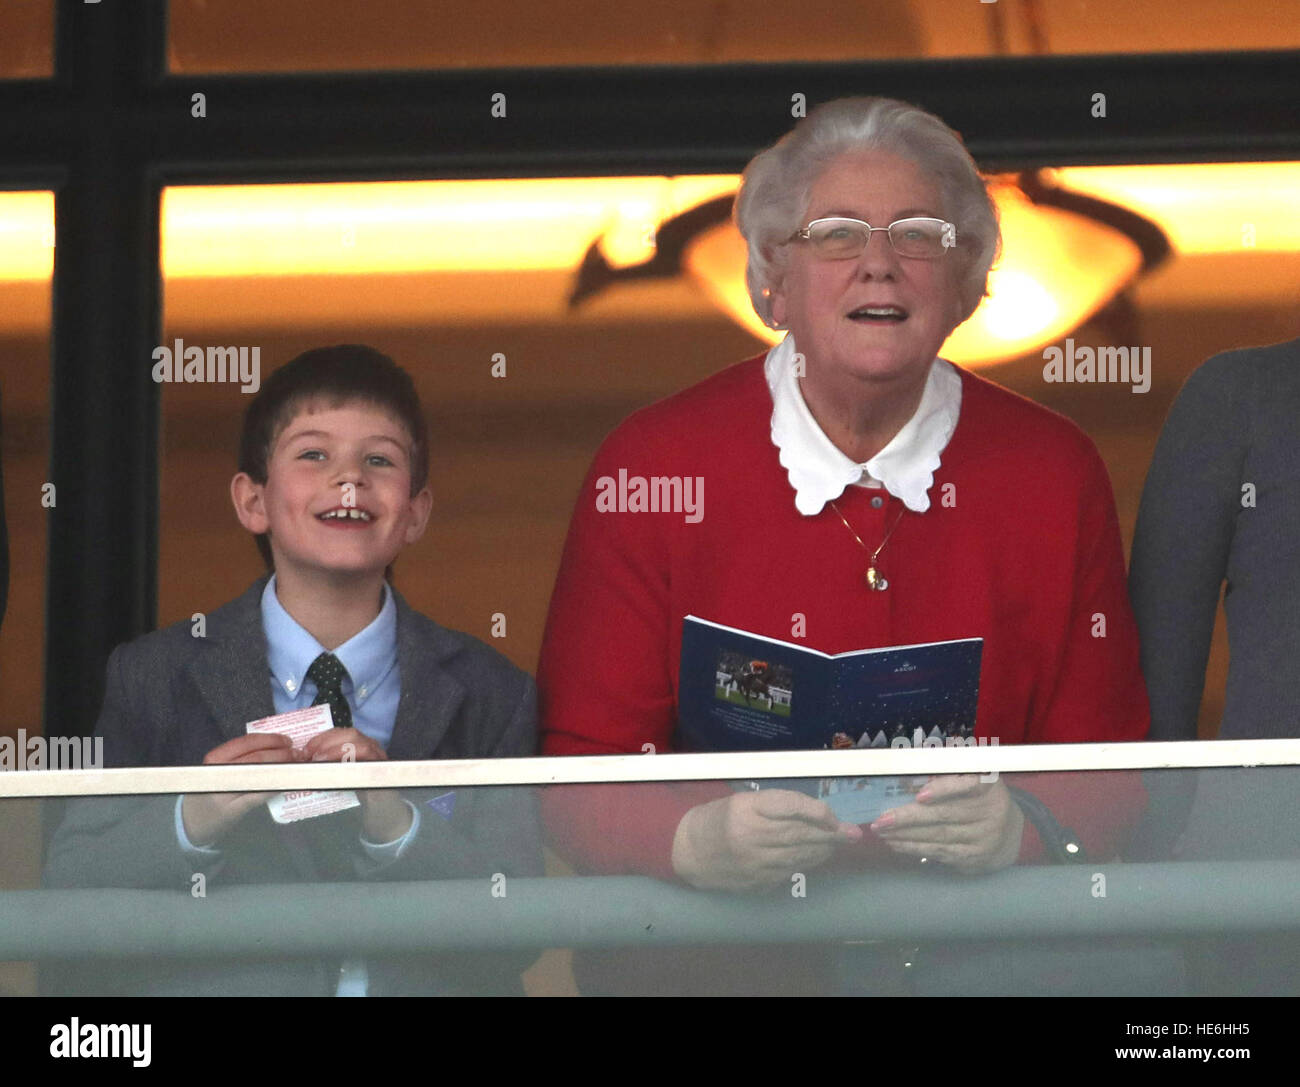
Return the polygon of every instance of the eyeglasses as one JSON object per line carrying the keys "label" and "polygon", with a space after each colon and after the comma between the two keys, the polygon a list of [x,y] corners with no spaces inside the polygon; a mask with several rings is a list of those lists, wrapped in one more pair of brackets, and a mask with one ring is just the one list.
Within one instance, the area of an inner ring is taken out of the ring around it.
{"label": "eyeglasses", "polygon": [[832,217],[814,220],[791,237],[791,241],[797,239],[808,240],[817,258],[832,260],[856,258],[863,252],[874,232],[885,231],[894,250],[899,256],[916,259],[937,259],[956,244],[955,224],[937,218],[917,217],[898,220],[885,227],[873,227],[864,221],[852,218]]}

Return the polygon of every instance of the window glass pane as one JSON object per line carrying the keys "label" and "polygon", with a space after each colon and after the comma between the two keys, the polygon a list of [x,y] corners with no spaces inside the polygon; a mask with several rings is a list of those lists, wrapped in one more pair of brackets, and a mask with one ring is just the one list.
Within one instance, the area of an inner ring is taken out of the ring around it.
{"label": "window glass pane", "polygon": [[[41,959],[47,989],[74,994],[400,994],[498,992],[624,994],[1100,995],[1150,996],[1300,993],[1300,935],[1294,910],[1300,871],[1295,765],[1241,769],[1016,773],[988,781],[1033,822],[1015,863],[985,861],[977,850],[922,857],[858,808],[838,828],[835,844],[743,877],[709,864],[679,869],[685,884],[666,881],[666,843],[644,829],[662,813],[754,795],[754,780],[377,790],[368,803],[278,826],[262,803],[199,848],[188,838],[205,793],[73,798],[55,833],[39,898],[0,893],[0,958]],[[895,813],[912,803],[904,778],[763,779],[764,792],[814,806],[877,788]],[[395,856],[362,845],[363,814],[384,804],[406,813]],[[1135,858],[1126,844],[1144,819],[1176,824],[1177,847]],[[35,822],[37,800],[0,800],[5,821]],[[436,782],[449,763],[408,767]],[[228,786],[232,774],[210,768],[201,773]],[[9,888],[37,886],[30,870]]]}
{"label": "window glass pane", "polygon": [[[47,532],[48,511],[43,498],[50,471],[50,335],[54,213],[52,192],[0,192],[0,474],[3,484],[2,531],[7,531],[8,553],[7,600],[0,629],[0,672],[4,688],[0,743],[41,736],[44,663]],[[36,806],[14,804],[0,839],[0,887],[28,885],[40,867],[40,825]],[[34,979],[26,967],[0,966],[0,992],[29,992]]]}
{"label": "window glass pane", "polygon": [[1054,4],[982,4],[966,0],[888,0],[865,9],[855,0],[810,0],[805,4],[740,7],[703,0],[677,0],[645,6],[612,5],[595,0],[563,0],[538,6],[511,0],[489,0],[476,6],[419,0],[289,0],[269,5],[252,0],[171,0],[169,63],[178,72],[434,69],[577,65],[696,64],[1044,54],[1075,54],[1282,49],[1300,46],[1300,26],[1286,7],[1271,0],[1243,0],[1225,21],[1219,0],[1151,0],[1135,20],[1127,0],[1083,0]]}
{"label": "window glass pane", "polygon": [[[744,246],[726,217],[736,177],[629,178],[170,188],[164,200],[165,344],[257,350],[263,376],[307,347],[344,342],[373,343],[411,370],[433,426],[431,470],[436,502],[430,530],[398,563],[397,585],[418,606],[449,626],[490,638],[493,614],[506,615],[508,636],[493,641],[523,667],[534,667],[554,573],[576,490],[602,438],[623,416],[766,347],[778,338],[755,317],[743,286]],[[1300,165],[1291,162],[1062,169],[1039,176],[1038,190],[1089,196],[1145,218],[1170,241],[1171,256],[1147,272],[1131,239],[1095,218],[1029,200],[1016,176],[995,178],[1005,247],[983,307],[945,345],[945,356],[1072,417],[1098,445],[1112,477],[1124,540],[1129,543],[1148,464],[1173,397],[1189,374],[1212,353],[1243,345],[1287,340],[1300,334],[1293,303],[1300,286],[1291,193],[1300,188]],[[170,383],[164,386],[160,620],[175,621],[234,597],[261,570],[256,552],[227,505],[240,417],[249,396],[232,383]],[[1072,344],[1150,348],[1149,384],[1054,382],[1045,377],[1044,350]],[[1222,715],[1227,646],[1219,624],[1200,724],[1212,736]],[[702,208],[687,244],[663,224]],[[661,231],[674,247],[652,263]]]}
{"label": "window glass pane", "polygon": [[52,76],[53,70],[54,0],[7,0],[0,8],[0,79],[28,79]]}
{"label": "window glass pane", "polygon": [[[162,388],[159,623],[190,622],[246,591],[264,567],[228,502],[241,418],[254,386],[303,349],[360,342],[389,353],[412,374],[431,425],[433,514],[429,528],[395,563],[394,585],[411,605],[443,625],[479,637],[530,672],[536,668],[546,611],[575,496],[600,442],[627,414],[766,349],[773,339],[744,311],[743,249],[727,217],[735,177],[630,177],[474,182],[448,181],[170,188],[163,194],[164,346],[173,359],[201,347],[204,380],[170,380]],[[1111,473],[1125,542],[1131,537],[1143,480],[1170,404],[1184,380],[1210,354],[1244,344],[1286,340],[1300,334],[1293,303],[1300,281],[1285,194],[1296,190],[1297,165],[1285,163],[1062,170],[1036,180],[996,177],[1006,236],[1003,261],[975,339],[952,339],[943,353],[1075,420],[1096,443]],[[1171,241],[1171,256],[1149,271],[1127,252],[1135,243],[1102,220],[1029,199],[1053,187],[1090,195],[1145,217]],[[1127,347],[1150,360],[1126,382],[1049,381],[1044,351],[1067,344]],[[1220,636],[1212,653],[1201,722],[1202,736],[1214,737],[1223,714],[1227,646]],[[994,320],[1000,294],[1013,300],[1030,290],[1053,305],[1011,305],[1011,314],[1075,313],[1062,327]],[[206,371],[219,355],[258,366],[234,377]]]}

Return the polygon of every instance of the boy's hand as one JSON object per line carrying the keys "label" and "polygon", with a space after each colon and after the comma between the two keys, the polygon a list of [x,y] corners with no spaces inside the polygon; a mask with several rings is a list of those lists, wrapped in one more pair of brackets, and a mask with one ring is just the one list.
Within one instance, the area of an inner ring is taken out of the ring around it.
{"label": "boy's hand", "polygon": [[[240,793],[187,794],[183,797],[181,814],[186,834],[192,844],[203,848],[212,845],[249,812],[275,793]],[[204,765],[296,762],[305,759],[303,753],[294,750],[288,737],[270,733],[254,733],[232,739],[211,750],[204,758]]]}
{"label": "boy's hand", "polygon": [[313,762],[330,761],[351,762],[388,760],[385,749],[372,739],[354,728],[339,728],[335,727],[319,733],[310,739],[302,750],[307,759]]}
{"label": "boy's hand", "polygon": [[[361,790],[358,794],[362,804],[363,830],[366,839],[376,845],[390,843],[403,837],[410,828],[412,821],[410,808],[395,790]],[[304,747],[303,753],[311,761],[386,761],[388,757],[385,749],[372,739],[355,729],[334,728],[314,736]]]}

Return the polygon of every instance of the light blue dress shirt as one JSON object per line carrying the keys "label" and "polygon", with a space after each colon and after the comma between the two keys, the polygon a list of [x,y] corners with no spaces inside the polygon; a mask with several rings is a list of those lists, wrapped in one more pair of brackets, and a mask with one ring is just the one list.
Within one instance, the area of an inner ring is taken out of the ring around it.
{"label": "light blue dress shirt", "polygon": [[[397,662],[396,608],[391,589],[385,583],[382,610],[368,626],[332,651],[348,672],[341,689],[353,713],[353,727],[386,749],[391,741],[400,697],[400,673]],[[261,597],[261,615],[268,648],[268,659],[274,709],[277,714],[310,707],[317,694],[316,684],[305,675],[312,662],[326,649],[282,607],[275,593],[276,579],[272,574]],[[378,864],[390,863],[399,858],[420,830],[420,811],[408,803],[413,821],[405,835],[391,843],[372,843],[361,838],[362,849]],[[364,960],[348,960],[343,966],[336,995],[365,995],[368,981]],[[221,855],[220,848],[194,846],[185,833],[179,796],[175,811],[176,834],[183,851],[215,861]]]}

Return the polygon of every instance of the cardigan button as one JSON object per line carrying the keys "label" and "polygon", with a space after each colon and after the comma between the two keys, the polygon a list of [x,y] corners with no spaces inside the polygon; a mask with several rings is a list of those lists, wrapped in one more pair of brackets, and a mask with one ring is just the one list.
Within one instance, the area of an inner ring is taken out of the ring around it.
{"label": "cardigan button", "polygon": [[878,509],[882,507],[884,503],[883,499],[879,496],[875,496],[871,498],[871,503],[872,508]]}

